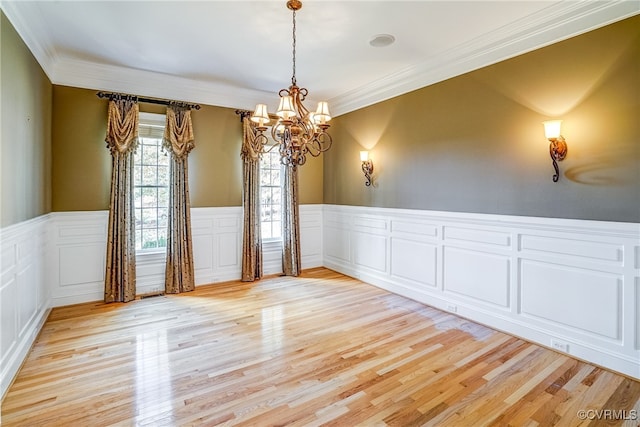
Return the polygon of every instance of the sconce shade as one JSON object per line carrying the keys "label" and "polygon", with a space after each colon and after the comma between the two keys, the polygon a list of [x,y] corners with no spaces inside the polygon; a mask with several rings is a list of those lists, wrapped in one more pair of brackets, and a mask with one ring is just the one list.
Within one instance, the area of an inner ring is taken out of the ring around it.
{"label": "sconce shade", "polygon": [[258,123],[258,126],[263,126],[270,121],[266,104],[257,104],[254,113],[251,117],[251,121]]}
{"label": "sconce shade", "polygon": [[368,159],[368,151],[360,151],[360,158],[362,162],[366,162]]}
{"label": "sconce shade", "polygon": [[543,122],[545,130],[545,135],[548,140],[554,139],[558,139],[561,134],[561,126],[562,120],[552,120]]}
{"label": "sconce shade", "polygon": [[288,120],[297,115],[294,109],[293,100],[292,96],[287,95],[281,97],[278,109],[276,115],[280,117],[284,120]]}
{"label": "sconce shade", "polygon": [[317,124],[325,124],[332,119],[329,111],[328,102],[322,101],[318,103],[316,112],[313,116],[314,120]]}

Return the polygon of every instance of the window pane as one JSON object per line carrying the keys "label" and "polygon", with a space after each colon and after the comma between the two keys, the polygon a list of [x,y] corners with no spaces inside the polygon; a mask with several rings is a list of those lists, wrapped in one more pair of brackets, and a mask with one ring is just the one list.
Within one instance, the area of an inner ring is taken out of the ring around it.
{"label": "window pane", "polygon": [[262,222],[261,225],[262,237],[265,238],[270,238],[274,237],[271,232],[271,222]]}
{"label": "window pane", "polygon": [[166,227],[164,228],[159,228],[158,231],[158,247],[166,247],[167,243],[167,229]]}
{"label": "window pane", "polygon": [[157,167],[153,166],[147,166],[143,165],[142,168],[142,184],[145,185],[156,185],[157,181]]}
{"label": "window pane", "polygon": [[168,209],[166,208],[158,208],[157,212],[158,218],[158,228],[162,228],[160,227],[166,228],[167,226],[168,212],[167,214]]}
{"label": "window pane", "polygon": [[142,211],[142,226],[144,229],[151,228],[157,228],[157,208],[143,208]]}
{"label": "window pane", "polygon": [[157,196],[158,190],[155,188],[142,188],[142,194],[141,207],[156,207],[158,203],[158,194]]}
{"label": "window pane", "polygon": [[169,189],[165,187],[166,188],[158,188],[158,198],[157,200],[158,206],[169,206]]}
{"label": "window pane", "polygon": [[135,211],[135,222],[136,228],[139,228],[141,224],[142,218],[142,210],[138,208],[136,208]]}
{"label": "window pane", "polygon": [[281,189],[279,186],[272,189],[272,203],[278,205],[282,204],[281,203]]}
{"label": "window pane", "polygon": [[158,160],[157,151],[157,146],[155,143],[149,144],[154,141],[149,139],[144,139],[145,144],[143,144],[142,163],[144,165],[156,165]]}
{"label": "window pane", "polygon": [[275,205],[275,204],[271,206],[272,216],[272,220],[275,221],[280,221],[281,219],[281,206],[279,205]]}
{"label": "window pane", "polygon": [[158,157],[158,164],[161,165],[168,166],[169,164],[169,157],[167,153],[163,150],[161,148]]}
{"label": "window pane", "polygon": [[266,205],[271,204],[271,200],[272,198],[271,193],[271,189],[268,187],[263,187],[260,189],[261,197],[261,205]]}
{"label": "window pane", "polygon": [[268,222],[272,220],[272,210],[271,205],[263,205],[261,211],[261,221],[266,222]]}
{"label": "window pane", "polygon": [[282,235],[281,226],[281,222],[279,221],[273,221],[272,224],[272,233],[274,237],[281,237]]}
{"label": "window pane", "polygon": [[143,230],[142,233],[143,234],[142,239],[142,249],[154,248],[158,247],[157,234],[157,230],[155,229],[151,229],[149,230]]}
{"label": "window pane", "polygon": [[271,185],[278,186],[280,185],[280,172],[279,167],[278,169],[272,170],[271,173]]}
{"label": "window pane", "polygon": [[142,202],[142,192],[140,188],[135,188],[134,191],[134,206],[136,207],[140,207]]}
{"label": "window pane", "polygon": [[270,174],[270,170],[269,170],[265,168],[261,168],[260,171],[260,185],[266,185],[270,184],[271,180]]}
{"label": "window pane", "polygon": [[157,166],[157,184],[161,186],[168,186],[169,184],[169,167],[167,166]]}

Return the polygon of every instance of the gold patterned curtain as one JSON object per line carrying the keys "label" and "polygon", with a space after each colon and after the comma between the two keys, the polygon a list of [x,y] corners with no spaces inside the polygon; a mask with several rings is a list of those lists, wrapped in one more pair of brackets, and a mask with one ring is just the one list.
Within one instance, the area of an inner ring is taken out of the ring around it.
{"label": "gold patterned curtain", "polygon": [[282,226],[283,238],[283,255],[282,259],[283,269],[283,274],[290,276],[299,276],[301,272],[301,259],[300,255],[299,226],[298,191],[298,176],[297,167],[286,165],[284,169],[282,204],[283,216]]}
{"label": "gold patterned curtain", "polygon": [[107,135],[105,140],[112,156],[112,170],[106,262],[105,287],[104,302],[127,302],[135,299],[136,288],[135,243],[135,215],[133,197],[134,173],[134,153],[137,146],[139,111],[137,102],[130,97],[119,97],[109,101]]}
{"label": "gold patterned curtain", "polygon": [[242,117],[243,127],[243,142],[241,150],[241,157],[243,161],[243,237],[242,268],[241,281],[250,282],[261,278],[263,273],[261,228],[260,221],[260,155],[261,147],[256,147],[251,143],[255,141],[254,131],[250,125],[250,119],[246,115]]}
{"label": "gold patterned curtain", "polygon": [[195,284],[191,233],[190,204],[188,182],[188,154],[195,147],[191,117],[191,111],[187,108],[173,104],[167,108],[165,133],[163,140],[163,148],[170,156],[169,203],[165,289],[165,293],[179,293],[195,290]]}

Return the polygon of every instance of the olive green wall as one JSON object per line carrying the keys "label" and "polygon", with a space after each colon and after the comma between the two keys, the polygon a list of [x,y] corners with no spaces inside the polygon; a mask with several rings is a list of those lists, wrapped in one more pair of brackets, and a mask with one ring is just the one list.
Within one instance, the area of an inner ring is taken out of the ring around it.
{"label": "olive green wall", "polygon": [[[339,117],[332,122],[333,148],[319,158],[312,158],[300,170],[300,202],[390,207],[535,216],[640,222],[640,123],[640,17],[635,17]],[[53,211],[98,210],[108,209],[111,163],[104,141],[106,126],[106,101],[95,97],[95,91],[52,85],[4,15],[1,16],[1,81],[2,94],[0,159],[2,166],[0,226],[4,227]],[[196,148],[190,156],[190,182],[193,207],[241,206],[240,122],[232,109],[205,106],[193,114]],[[564,119],[563,133],[569,144],[568,158],[560,163],[561,177],[558,183],[551,182],[553,171],[540,121],[555,117]],[[374,188],[365,187],[357,151],[368,147],[375,164]],[[158,112],[158,106],[143,103],[140,110]]]}
{"label": "olive green wall", "polygon": [[106,133],[107,104],[96,97],[95,91],[58,86],[53,86],[52,165],[52,211],[68,211],[108,209],[111,167],[110,155],[104,140]]}
{"label": "olive green wall", "polygon": [[52,85],[43,71],[4,14],[0,11],[0,91],[1,95],[0,114],[0,160],[1,164],[0,181],[0,228],[37,217],[51,211],[51,111]]}
{"label": "olive green wall", "polygon": [[[335,145],[324,158],[324,203],[336,204],[583,219],[640,222],[640,17],[636,16],[585,34],[336,118],[331,129]],[[541,122],[552,118],[564,119],[562,132],[568,143],[568,157],[559,164],[562,174],[558,183],[552,182],[553,169]],[[365,187],[357,151],[369,148],[374,164],[375,187]]]}
{"label": "olive green wall", "polygon": [[[107,101],[96,96],[96,91],[55,85],[53,89],[53,211],[107,210],[109,205],[111,158],[104,141],[106,132],[107,110]],[[240,119],[233,109],[203,105],[201,109],[192,111],[192,116],[196,146],[189,156],[189,179],[191,203],[192,207],[242,206],[242,163],[240,157],[242,130]],[[322,159],[312,159],[300,172],[300,203],[322,203]],[[152,104],[140,103],[140,111],[164,113],[165,107]]]}

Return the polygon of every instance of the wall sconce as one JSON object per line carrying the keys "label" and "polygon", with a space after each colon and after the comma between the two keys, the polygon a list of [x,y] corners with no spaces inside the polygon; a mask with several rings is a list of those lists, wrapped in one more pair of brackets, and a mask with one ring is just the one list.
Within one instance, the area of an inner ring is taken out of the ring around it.
{"label": "wall sconce", "polygon": [[371,186],[372,180],[371,174],[373,173],[373,163],[370,158],[369,160],[368,151],[360,151],[360,157],[362,164],[362,170],[364,174],[366,179],[365,184],[367,186]]}
{"label": "wall sconce", "polygon": [[543,121],[546,138],[550,141],[550,145],[549,149],[555,171],[553,178],[553,182],[557,182],[559,178],[559,169],[557,161],[561,161],[565,158],[567,151],[567,145],[564,139],[560,133],[562,120]]}

